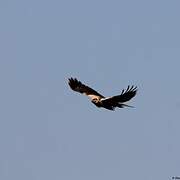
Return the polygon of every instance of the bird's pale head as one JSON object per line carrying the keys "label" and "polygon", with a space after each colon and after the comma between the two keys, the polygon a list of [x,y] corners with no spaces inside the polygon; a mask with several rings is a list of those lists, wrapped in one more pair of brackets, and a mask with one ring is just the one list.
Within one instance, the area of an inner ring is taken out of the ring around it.
{"label": "bird's pale head", "polygon": [[94,103],[98,103],[99,101],[99,99],[97,98],[93,98],[92,101]]}

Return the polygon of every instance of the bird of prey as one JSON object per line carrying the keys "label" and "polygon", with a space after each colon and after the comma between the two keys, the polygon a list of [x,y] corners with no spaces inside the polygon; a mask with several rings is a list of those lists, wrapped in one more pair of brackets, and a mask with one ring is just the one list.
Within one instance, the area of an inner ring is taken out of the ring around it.
{"label": "bird of prey", "polygon": [[126,90],[123,89],[121,93],[121,94],[115,96],[109,97],[105,97],[93,89],[84,84],[75,78],[68,78],[69,82],[68,83],[71,89],[75,91],[83,94],[88,96],[91,100],[92,103],[96,105],[96,106],[100,108],[101,107],[105,108],[109,110],[115,110],[116,107],[121,108],[128,107],[132,107],[134,106],[130,106],[126,104],[123,104],[128,101],[136,95],[137,91],[137,87],[135,86],[128,86]]}

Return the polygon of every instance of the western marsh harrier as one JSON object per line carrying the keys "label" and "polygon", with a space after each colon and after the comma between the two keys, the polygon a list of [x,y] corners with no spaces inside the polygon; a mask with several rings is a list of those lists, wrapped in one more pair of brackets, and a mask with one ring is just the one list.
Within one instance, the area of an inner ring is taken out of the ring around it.
{"label": "western marsh harrier", "polygon": [[126,90],[123,89],[120,95],[118,95],[110,97],[105,97],[93,89],[82,83],[75,78],[69,78],[69,82],[68,83],[71,89],[75,91],[86,95],[90,98],[92,103],[96,105],[97,107],[101,107],[105,108],[109,110],[115,110],[116,107],[120,108],[129,107],[133,107],[126,104],[123,104],[133,98],[136,95],[137,91],[137,87],[135,86],[128,86]]}

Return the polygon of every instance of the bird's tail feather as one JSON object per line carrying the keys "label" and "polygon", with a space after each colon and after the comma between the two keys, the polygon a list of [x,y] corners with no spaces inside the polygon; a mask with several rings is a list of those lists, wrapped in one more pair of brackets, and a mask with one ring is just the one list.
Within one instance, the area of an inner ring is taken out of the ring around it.
{"label": "bird's tail feather", "polygon": [[125,104],[118,104],[119,109],[120,108],[129,107],[134,108],[134,106],[132,106]]}

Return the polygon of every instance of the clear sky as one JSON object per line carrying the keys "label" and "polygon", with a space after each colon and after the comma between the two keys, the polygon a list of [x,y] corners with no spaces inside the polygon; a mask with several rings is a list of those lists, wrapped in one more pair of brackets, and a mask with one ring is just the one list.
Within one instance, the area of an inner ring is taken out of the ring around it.
{"label": "clear sky", "polygon": [[[96,0],[87,1],[79,0],[0,0],[0,7],[0,179],[5,180],[118,180],[168,180],[175,176],[180,176],[180,30],[180,0],[153,0],[149,1],[139,0],[118,1]],[[103,109],[99,109],[89,102],[87,98],[70,90],[67,83],[67,77],[75,77],[94,88],[106,96],[116,95],[129,85],[137,85],[139,90],[137,96],[128,103],[136,108],[117,109],[113,112]]]}

